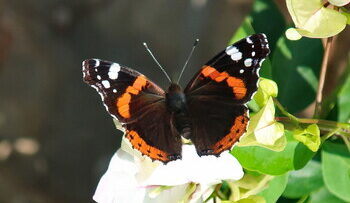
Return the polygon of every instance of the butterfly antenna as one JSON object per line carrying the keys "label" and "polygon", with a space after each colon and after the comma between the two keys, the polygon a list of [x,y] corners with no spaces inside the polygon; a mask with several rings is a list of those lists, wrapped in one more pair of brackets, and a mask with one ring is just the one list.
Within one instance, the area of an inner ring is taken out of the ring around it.
{"label": "butterfly antenna", "polygon": [[149,53],[153,59],[159,67],[161,70],[165,75],[170,82],[171,84],[172,82],[172,81],[169,76],[165,70],[160,64],[151,51],[148,47],[146,42],[144,42],[143,45],[144,45],[146,49]]}
{"label": "butterfly antenna", "polygon": [[178,79],[177,82],[179,85],[179,82],[186,67],[196,47],[199,41],[199,39],[196,39],[194,43],[191,51],[182,69]]}

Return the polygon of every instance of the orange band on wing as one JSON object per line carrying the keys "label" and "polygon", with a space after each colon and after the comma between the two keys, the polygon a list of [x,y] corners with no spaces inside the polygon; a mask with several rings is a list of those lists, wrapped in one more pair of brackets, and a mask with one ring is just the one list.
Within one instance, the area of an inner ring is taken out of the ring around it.
{"label": "orange band on wing", "polygon": [[130,104],[132,95],[136,95],[145,87],[147,83],[147,79],[143,76],[138,76],[134,82],[133,85],[127,87],[125,93],[117,100],[116,104],[117,106],[118,112],[122,117],[126,118],[130,118]]}
{"label": "orange band on wing", "polygon": [[147,156],[154,160],[159,160],[165,162],[169,161],[167,153],[163,151],[149,145],[142,139],[136,131],[135,131],[132,130],[127,132],[127,136],[126,137],[130,142],[134,148],[141,152],[142,154]]}
{"label": "orange band on wing", "polygon": [[236,77],[231,76],[226,72],[225,71],[220,73],[214,68],[210,66],[204,66],[201,72],[204,77],[208,77],[217,82],[221,82],[225,80],[227,81],[228,86],[232,88],[236,99],[242,99],[246,96],[247,92],[247,90],[245,84],[243,80]]}
{"label": "orange band on wing", "polygon": [[247,92],[247,90],[245,86],[245,84],[243,80],[235,77],[231,77],[231,76],[226,80],[228,85],[233,88],[233,93],[234,91],[235,96],[237,99],[241,99],[245,97]]}
{"label": "orange band on wing", "polygon": [[244,115],[240,116],[238,116],[235,120],[233,125],[230,130],[230,133],[228,134],[224,137],[212,147],[213,150],[215,154],[218,154],[225,150],[230,149],[237,140],[246,132],[246,128],[248,123],[248,119],[245,113]]}

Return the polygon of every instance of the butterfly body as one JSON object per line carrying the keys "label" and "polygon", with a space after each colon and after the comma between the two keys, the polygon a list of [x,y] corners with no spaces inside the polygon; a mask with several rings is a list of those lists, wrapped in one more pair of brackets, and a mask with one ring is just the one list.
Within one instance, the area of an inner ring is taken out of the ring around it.
{"label": "butterfly body", "polygon": [[101,96],[107,111],[120,122],[126,132],[126,137],[134,148],[154,160],[158,160],[164,163],[181,158],[182,142],[182,137],[190,140],[195,145],[198,156],[211,155],[219,156],[221,152],[231,149],[232,147],[246,131],[249,119],[248,109],[245,105],[257,90],[258,72],[262,62],[269,53],[269,48],[265,34],[256,34],[241,40],[225,49],[203,66],[183,90],[177,83],[171,83],[166,92],[142,74],[129,68],[116,63],[95,59],[88,59],[83,62],[83,73],[84,81],[96,89]]}

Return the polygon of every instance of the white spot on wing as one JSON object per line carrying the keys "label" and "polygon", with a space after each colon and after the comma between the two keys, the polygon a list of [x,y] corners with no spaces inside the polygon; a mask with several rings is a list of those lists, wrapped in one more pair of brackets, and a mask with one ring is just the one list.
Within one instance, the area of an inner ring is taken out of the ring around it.
{"label": "white spot on wing", "polygon": [[95,77],[99,80],[101,80],[101,76],[99,75],[98,75]]}
{"label": "white spot on wing", "polygon": [[252,55],[253,58],[255,56],[255,52],[253,50]]}
{"label": "white spot on wing", "polygon": [[244,61],[244,65],[247,67],[250,67],[252,64],[252,60],[253,59],[249,58]]}
{"label": "white spot on wing", "polygon": [[108,80],[104,80],[103,79],[102,84],[105,88],[110,88],[110,84]]}
{"label": "white spot on wing", "polygon": [[117,90],[115,89],[112,90],[114,91],[112,92],[117,93]]}
{"label": "white spot on wing", "polygon": [[244,73],[244,69],[240,69],[240,71],[239,71],[241,74]]}
{"label": "white spot on wing", "polygon": [[234,46],[231,46],[227,47],[225,51],[226,53],[226,54],[230,55],[232,60],[237,61],[241,59],[242,59],[242,53]]}
{"label": "white spot on wing", "polygon": [[95,67],[101,66],[100,65],[100,60],[98,59],[94,59],[95,63]]}
{"label": "white spot on wing", "polygon": [[113,80],[117,79],[118,78],[118,74],[120,70],[120,65],[116,63],[113,63],[110,68],[108,74],[109,78]]}
{"label": "white spot on wing", "polygon": [[249,38],[251,37],[247,37],[246,39],[247,43],[252,44],[253,44],[253,41]]}

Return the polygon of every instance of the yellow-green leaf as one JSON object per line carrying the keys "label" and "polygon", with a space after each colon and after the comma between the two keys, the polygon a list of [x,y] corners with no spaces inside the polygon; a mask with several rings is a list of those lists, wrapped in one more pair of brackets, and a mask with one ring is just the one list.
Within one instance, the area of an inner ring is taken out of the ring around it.
{"label": "yellow-green leaf", "polygon": [[249,124],[247,132],[245,136],[241,138],[240,143],[239,141],[238,146],[259,146],[270,149],[276,151],[282,151],[286,145],[286,140],[284,136],[284,127],[282,124],[275,121],[275,109],[272,97],[269,98],[266,104],[259,112],[252,116]]}
{"label": "yellow-green leaf", "polygon": [[319,148],[321,142],[320,139],[320,131],[317,125],[315,124],[313,124],[308,126],[304,129],[296,129],[293,134],[294,138],[299,141],[301,142],[308,147],[311,151],[316,152]]}
{"label": "yellow-green leaf", "polygon": [[258,85],[258,90],[253,99],[255,100],[255,101],[259,106],[261,108],[266,105],[267,101],[268,101],[269,97],[277,97],[278,92],[278,88],[276,83],[272,80],[267,79],[263,78],[260,78]]}
{"label": "yellow-green leaf", "polygon": [[297,31],[300,35],[312,38],[325,38],[336,35],[343,30],[346,26],[347,21],[347,17],[341,13],[335,10],[328,8],[323,7],[322,0],[307,0],[309,1],[301,0],[287,0],[287,6],[288,10],[291,15],[297,29],[291,30],[287,30],[286,35],[289,39],[294,40],[298,39]]}
{"label": "yellow-green leaf", "polygon": [[349,24],[350,26],[350,13],[345,9],[340,10],[343,12],[341,12],[347,19],[347,24]]}
{"label": "yellow-green leaf", "polygon": [[316,13],[322,6],[323,8],[322,1],[323,0],[306,0],[308,1],[302,0],[286,0],[287,7],[290,14],[297,28],[298,27],[302,27],[314,13]]}
{"label": "yellow-green leaf", "polygon": [[[258,142],[265,145],[272,145],[274,144],[276,140],[283,136],[284,128],[282,124],[278,124],[275,120],[274,115],[275,117],[275,109],[273,101],[271,97],[270,97],[265,106],[265,107],[260,110],[255,116],[258,120],[257,119],[256,125],[253,131]],[[253,124],[253,120],[252,118],[252,122]]]}
{"label": "yellow-green leaf", "polygon": [[311,17],[310,18],[304,26],[300,28],[300,30],[297,29],[301,35],[303,35],[307,37],[316,38],[325,38],[336,35],[337,34],[343,30],[346,26],[347,19],[344,15],[339,12],[329,8],[325,8],[323,7]]}
{"label": "yellow-green leaf", "polygon": [[336,6],[343,6],[350,3],[350,0],[328,0],[330,3]]}
{"label": "yellow-green leaf", "polygon": [[287,28],[285,35],[286,33],[286,37],[290,40],[298,40],[302,38],[302,35],[294,28],[289,28],[288,30]]}
{"label": "yellow-green leaf", "polygon": [[248,198],[241,199],[237,201],[233,202],[236,203],[266,203],[265,199],[261,196],[254,195],[247,197]]}

